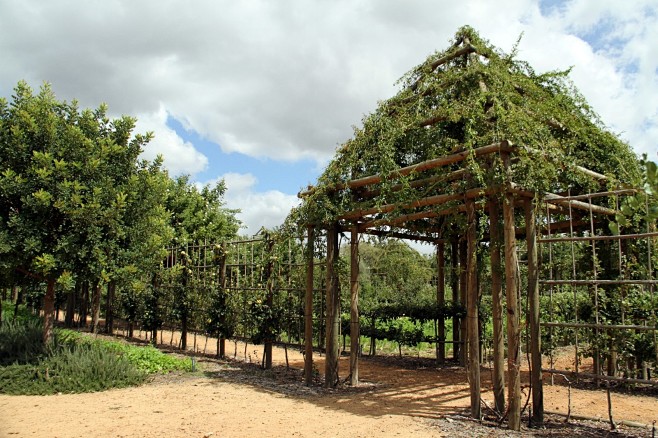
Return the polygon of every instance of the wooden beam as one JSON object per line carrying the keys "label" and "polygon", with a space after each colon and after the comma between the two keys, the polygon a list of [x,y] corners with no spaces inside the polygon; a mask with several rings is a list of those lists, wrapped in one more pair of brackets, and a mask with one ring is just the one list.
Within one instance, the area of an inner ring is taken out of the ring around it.
{"label": "wooden beam", "polygon": [[358,304],[359,280],[359,257],[358,240],[359,236],[358,229],[358,225],[354,224],[352,228],[351,233],[351,240],[350,244],[351,250],[350,255],[351,259],[350,274],[350,373],[352,386],[357,386],[359,381],[359,364],[360,342],[360,330]]}
{"label": "wooden beam", "polygon": [[[360,229],[364,229],[388,225],[392,226],[398,224],[426,218],[432,218],[454,213],[465,211],[465,205],[463,205],[441,211],[421,212],[413,213],[396,217],[391,219],[378,219],[363,223]],[[423,206],[440,205],[451,201],[465,199],[473,199],[487,195],[491,195],[501,191],[499,185],[487,188],[477,188],[468,190],[464,193],[457,195],[438,195],[421,199],[415,202]],[[393,211],[397,206],[390,204],[379,208],[385,208],[386,212]],[[361,216],[356,216],[356,211],[344,213],[350,217],[354,216],[360,219],[364,218]],[[374,209],[358,210],[360,212],[369,211]],[[388,209],[391,205],[394,209]],[[399,208],[409,208],[406,206]],[[476,208],[482,208],[477,205]]]}
{"label": "wooden beam", "polygon": [[363,229],[359,225],[358,229],[360,233],[377,236],[394,238],[406,240],[412,240],[421,242],[436,243],[441,240],[433,237],[416,235],[398,232],[393,231],[389,231],[374,229]]}
{"label": "wooden beam", "polygon": [[[443,64],[449,61],[458,57],[466,55],[478,51],[473,45],[469,44],[459,49],[454,52],[439,58],[430,64],[430,73]],[[411,85],[410,88],[413,92],[417,89],[421,79],[422,79],[422,75],[418,80]]]}
{"label": "wooden beam", "polygon": [[[515,148],[510,142],[503,140],[480,148],[463,150],[449,155],[429,160],[402,168],[385,175],[372,175],[352,180],[345,183],[340,183],[326,188],[330,191],[339,191],[347,188],[354,189],[368,185],[380,183],[385,180],[393,179],[408,175],[412,173],[416,173],[436,168],[463,161],[470,156],[478,157],[494,153],[505,152],[512,152]],[[312,187],[298,194],[299,198],[303,198],[313,193],[318,188]]]}
{"label": "wooden beam", "polygon": [[481,406],[480,393],[481,389],[480,372],[479,321],[478,311],[479,303],[477,280],[477,249],[476,218],[474,200],[467,200],[466,204],[467,216],[467,228],[466,283],[467,327],[468,351],[468,368],[470,385],[471,417],[477,420],[481,419]]}
{"label": "wooden beam", "polygon": [[527,249],[528,291],[529,313],[527,317],[529,322],[530,328],[531,378],[533,408],[531,422],[534,427],[542,427],[544,410],[543,401],[542,370],[540,320],[540,313],[539,309],[540,303],[539,294],[536,220],[534,208],[532,199],[526,199],[525,204],[526,240]]}
{"label": "wooden beam", "polygon": [[505,411],[504,347],[503,307],[501,257],[500,250],[502,242],[500,228],[500,210],[498,198],[491,197],[489,201],[490,244],[491,277],[492,299],[493,341],[493,370],[492,379],[495,405],[495,409],[501,416]]}
{"label": "wooden beam", "polygon": [[[428,185],[432,185],[441,182],[446,182],[464,178],[468,175],[467,169],[460,169],[444,175],[439,175],[412,181],[408,185],[402,184],[397,184],[389,188],[390,192],[398,192],[408,187],[413,188],[427,187]],[[367,190],[359,193],[359,199],[371,199],[381,194],[381,189],[375,189],[373,190]]]}
{"label": "wooden beam", "polygon": [[306,280],[305,303],[305,332],[304,336],[305,346],[305,354],[304,358],[305,362],[304,368],[305,382],[307,386],[313,385],[313,302],[314,280],[314,229],[312,225],[307,228],[307,253]]}

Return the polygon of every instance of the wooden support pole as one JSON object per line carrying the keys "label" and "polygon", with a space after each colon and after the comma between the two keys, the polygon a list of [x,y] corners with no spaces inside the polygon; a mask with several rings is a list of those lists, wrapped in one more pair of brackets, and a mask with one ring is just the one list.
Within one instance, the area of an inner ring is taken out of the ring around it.
{"label": "wooden support pole", "polygon": [[539,293],[538,270],[538,261],[536,239],[536,221],[534,208],[532,199],[526,199],[525,204],[526,238],[527,250],[528,288],[529,314],[527,317],[530,327],[530,339],[532,399],[533,407],[532,412],[531,425],[535,427],[539,427],[543,426],[543,398],[542,375],[541,345],[540,332]]}
{"label": "wooden support pole", "polygon": [[503,308],[501,257],[500,251],[501,247],[500,217],[499,198],[491,198],[489,204],[490,240],[491,279],[492,295],[493,345],[493,373],[492,378],[495,406],[496,411],[502,415],[505,411],[504,349]]}
{"label": "wooden support pole", "polygon": [[223,331],[226,329],[226,298],[227,294],[226,285],[226,273],[227,247],[226,243],[222,243],[221,248],[221,254],[219,260],[219,283],[220,305],[223,311],[220,317],[220,325],[222,329],[222,333],[218,334],[218,346],[217,351],[218,357],[223,358],[225,357],[226,335]]}
{"label": "wooden support pole", "polygon": [[[520,411],[521,403],[520,380],[520,336],[519,313],[517,294],[518,262],[517,258],[514,219],[514,194],[507,192],[505,196],[505,200],[503,204],[505,255],[506,287],[507,310],[508,360],[509,392],[508,427],[513,430],[520,431]],[[509,166],[509,157],[506,153],[503,157],[503,162]]]}
{"label": "wooden support pole", "polygon": [[[266,252],[265,254],[267,258],[265,277],[266,283],[266,304],[269,309],[273,309],[274,305],[274,294],[273,287],[274,283],[273,260],[273,254],[274,240],[267,234],[265,234]],[[268,336],[264,343],[265,357],[265,369],[272,369],[273,347],[274,339]]]}
{"label": "wooden support pole", "polygon": [[307,229],[307,238],[306,259],[307,257],[306,276],[305,305],[305,329],[304,333],[305,349],[305,353],[304,357],[305,363],[304,367],[305,383],[309,387],[313,382],[313,302],[314,280],[314,228],[310,225]]}
{"label": "wooden support pole", "polygon": [[471,417],[479,421],[481,415],[480,390],[481,390],[480,379],[479,334],[478,300],[477,274],[477,252],[476,219],[474,201],[469,199],[466,203],[467,213],[467,232],[466,236],[467,240],[466,283],[467,328],[468,350],[468,368],[470,384]]}
{"label": "wooden support pole", "polygon": [[330,388],[335,387],[338,382],[339,328],[340,319],[339,308],[338,277],[337,279],[336,265],[339,250],[338,245],[338,224],[334,223],[328,228],[327,233],[326,292],[326,345],[325,368],[325,387]]}
{"label": "wooden support pole", "polygon": [[352,226],[351,234],[350,255],[351,259],[350,280],[350,366],[351,386],[357,386],[359,381],[359,364],[360,342],[360,329],[358,303],[359,281],[359,257],[358,240],[359,236],[357,223]]}
{"label": "wooden support pole", "polygon": [[[459,285],[458,250],[459,244],[457,239],[453,239],[451,243],[451,279],[452,301],[453,306],[459,305]],[[453,359],[458,360],[460,356],[460,318],[453,315]]]}
{"label": "wooden support pole", "polygon": [[[443,242],[439,242],[436,247],[437,267],[437,306],[441,309],[445,309],[445,245]],[[443,364],[445,361],[445,318],[440,318],[438,321],[437,338],[437,360],[438,364]]]}
{"label": "wooden support pole", "polygon": [[[467,306],[467,264],[468,260],[467,247],[467,239],[465,238],[460,240],[459,245],[459,284],[460,304],[466,308]],[[459,362],[461,366],[467,367],[468,351],[465,344],[468,340],[467,325],[468,324],[466,320],[462,319],[460,326],[460,340],[463,343],[460,351]]]}

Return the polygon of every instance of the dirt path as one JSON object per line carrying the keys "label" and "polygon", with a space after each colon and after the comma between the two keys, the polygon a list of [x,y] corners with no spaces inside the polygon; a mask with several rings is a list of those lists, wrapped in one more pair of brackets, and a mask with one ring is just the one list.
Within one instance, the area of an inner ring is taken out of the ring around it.
{"label": "dirt path", "polygon": [[[0,395],[0,437],[161,437],[320,436],[381,437],[408,436],[523,436],[501,430],[483,428],[472,422],[455,421],[468,409],[469,399],[466,371],[458,367],[436,368],[426,359],[365,358],[361,361],[360,374],[363,385],[357,388],[346,387],[335,390],[305,387],[302,383],[303,357],[295,350],[290,348],[287,355],[292,370],[286,370],[284,349],[275,348],[274,362],[278,366],[272,371],[260,371],[256,365],[262,357],[262,346],[246,345],[239,343],[228,342],[227,352],[234,361],[218,362],[207,357],[198,359],[202,371],[191,375],[161,377],[142,387],[108,391],[103,393],[37,397]],[[657,397],[612,393],[615,418],[650,424],[658,418],[658,401]],[[607,418],[606,391],[572,389],[572,414]],[[567,387],[545,385],[545,406],[547,410],[567,412]],[[483,369],[483,399],[493,405],[488,370]],[[196,347],[210,355],[214,352],[215,341],[198,338]],[[606,432],[607,425],[603,422],[594,427],[589,435],[579,431],[580,435],[597,436]],[[629,436],[650,436],[651,430],[624,429]],[[347,375],[348,362],[341,358],[340,373],[343,378]],[[315,356],[317,370],[323,370],[323,358]],[[168,345],[171,335],[165,333],[163,338]],[[558,436],[574,435],[574,430],[565,432]]]}

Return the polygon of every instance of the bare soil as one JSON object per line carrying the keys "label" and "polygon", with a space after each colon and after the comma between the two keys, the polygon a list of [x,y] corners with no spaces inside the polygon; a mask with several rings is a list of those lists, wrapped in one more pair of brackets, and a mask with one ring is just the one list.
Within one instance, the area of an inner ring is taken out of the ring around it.
{"label": "bare soil", "polygon": [[[547,415],[545,429],[523,429],[519,434],[498,426],[495,414],[484,407],[485,422],[468,420],[469,394],[466,370],[455,365],[436,367],[432,359],[419,357],[362,357],[360,364],[360,385],[354,388],[344,384],[334,389],[322,389],[323,357],[316,353],[314,358],[318,372],[316,385],[307,388],[303,382],[303,358],[298,348],[287,348],[288,368],[284,348],[274,348],[274,369],[260,370],[263,348],[249,344],[227,342],[227,360],[214,360],[216,340],[190,336],[187,343],[195,352],[199,372],[159,376],[141,387],[113,390],[100,393],[47,396],[0,396],[0,437],[234,437],[251,436],[388,437],[413,435],[421,437],[454,436],[460,437],[543,436],[614,436],[651,437],[652,429],[618,425],[618,431],[610,431],[606,390],[589,387],[571,388],[571,415],[600,418],[600,421],[565,421],[564,417]],[[658,397],[649,391],[634,391],[626,389],[611,392],[614,421],[626,420],[650,425],[658,419]],[[556,379],[554,386],[545,378],[545,410],[568,413],[568,388]],[[493,405],[489,369],[482,368],[482,396],[488,407]],[[178,344],[178,334],[165,331],[160,339],[165,349]],[[347,377],[349,365],[346,357],[340,360],[340,376]]]}

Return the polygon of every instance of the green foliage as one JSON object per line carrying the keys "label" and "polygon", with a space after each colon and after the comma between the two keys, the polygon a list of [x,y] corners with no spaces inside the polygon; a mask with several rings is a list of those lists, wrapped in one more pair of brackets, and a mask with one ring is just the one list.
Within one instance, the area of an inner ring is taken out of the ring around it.
{"label": "green foliage", "polygon": [[[422,177],[438,177],[431,187],[415,188],[409,183],[421,177],[417,172],[403,177],[396,173],[399,168],[442,156],[507,140],[518,147],[509,177],[517,184],[540,193],[572,191],[576,193],[598,187],[598,182],[576,171],[574,166],[581,165],[623,181],[632,181],[638,174],[637,158],[630,147],[608,131],[569,79],[567,70],[537,74],[529,64],[493,47],[470,27],[462,27],[456,34],[451,47],[428,57],[426,61],[413,69],[400,80],[401,89],[397,95],[380,103],[377,109],[362,120],[362,126],[355,128],[353,138],[342,145],[319,179],[315,189],[305,197],[303,204],[291,214],[292,222],[322,226],[334,222],[343,212],[394,204],[411,206],[414,200],[437,194],[460,194],[469,189],[495,186],[504,182],[507,176],[498,158],[487,164],[470,157],[458,166],[449,166],[424,172]],[[380,175],[383,179],[380,189],[367,196],[363,196],[363,189],[334,191],[348,181],[371,175]],[[459,233],[464,221],[456,215],[449,215],[442,222],[453,226],[442,227],[442,237]],[[458,168],[464,168],[471,177],[448,181],[439,178]],[[372,214],[373,219],[386,219],[415,210],[400,207],[390,212]],[[416,221],[412,232],[423,234],[427,223]],[[474,47],[474,53],[452,56],[465,47]],[[448,209],[460,200],[439,207]],[[451,58],[438,66],[435,61]],[[436,231],[438,227],[433,224],[427,231]]]}
{"label": "green foliage", "polygon": [[70,393],[91,392],[142,384],[147,374],[139,370],[126,358],[102,347],[93,345],[80,345],[72,349],[62,349],[55,354],[33,364],[21,365],[15,364],[0,368],[0,393],[11,394],[38,395],[45,395],[59,393]]}
{"label": "green foliage", "polygon": [[36,361],[46,354],[47,350],[44,345],[42,335],[43,327],[42,322],[38,319],[33,317],[28,319],[20,319],[5,318],[0,326],[0,366],[3,366],[14,363],[24,364]]}
{"label": "green foliage", "polygon": [[646,227],[655,229],[656,222],[658,219],[658,166],[655,162],[647,160],[646,156],[640,161],[641,167],[641,178],[633,182],[635,187],[641,187],[640,191],[632,196],[628,196],[623,199],[618,212],[615,216],[615,221],[609,221],[609,227],[613,234],[619,235],[623,228],[627,228],[631,230],[638,230],[646,231]]}
{"label": "green foliage", "polygon": [[249,304],[249,317],[255,329],[251,339],[254,344],[258,344],[275,341],[280,329],[281,322],[279,312],[273,307],[269,305],[261,299],[257,299]]}
{"label": "green foliage", "polygon": [[118,341],[93,338],[71,330],[57,330],[53,344],[48,348],[44,347],[41,332],[41,323],[38,319],[26,322],[16,323],[5,322],[0,328],[0,393],[13,394],[41,395],[59,393],[89,392],[141,384],[149,374],[191,370],[191,359],[181,359],[165,354],[151,346],[136,346]]}

